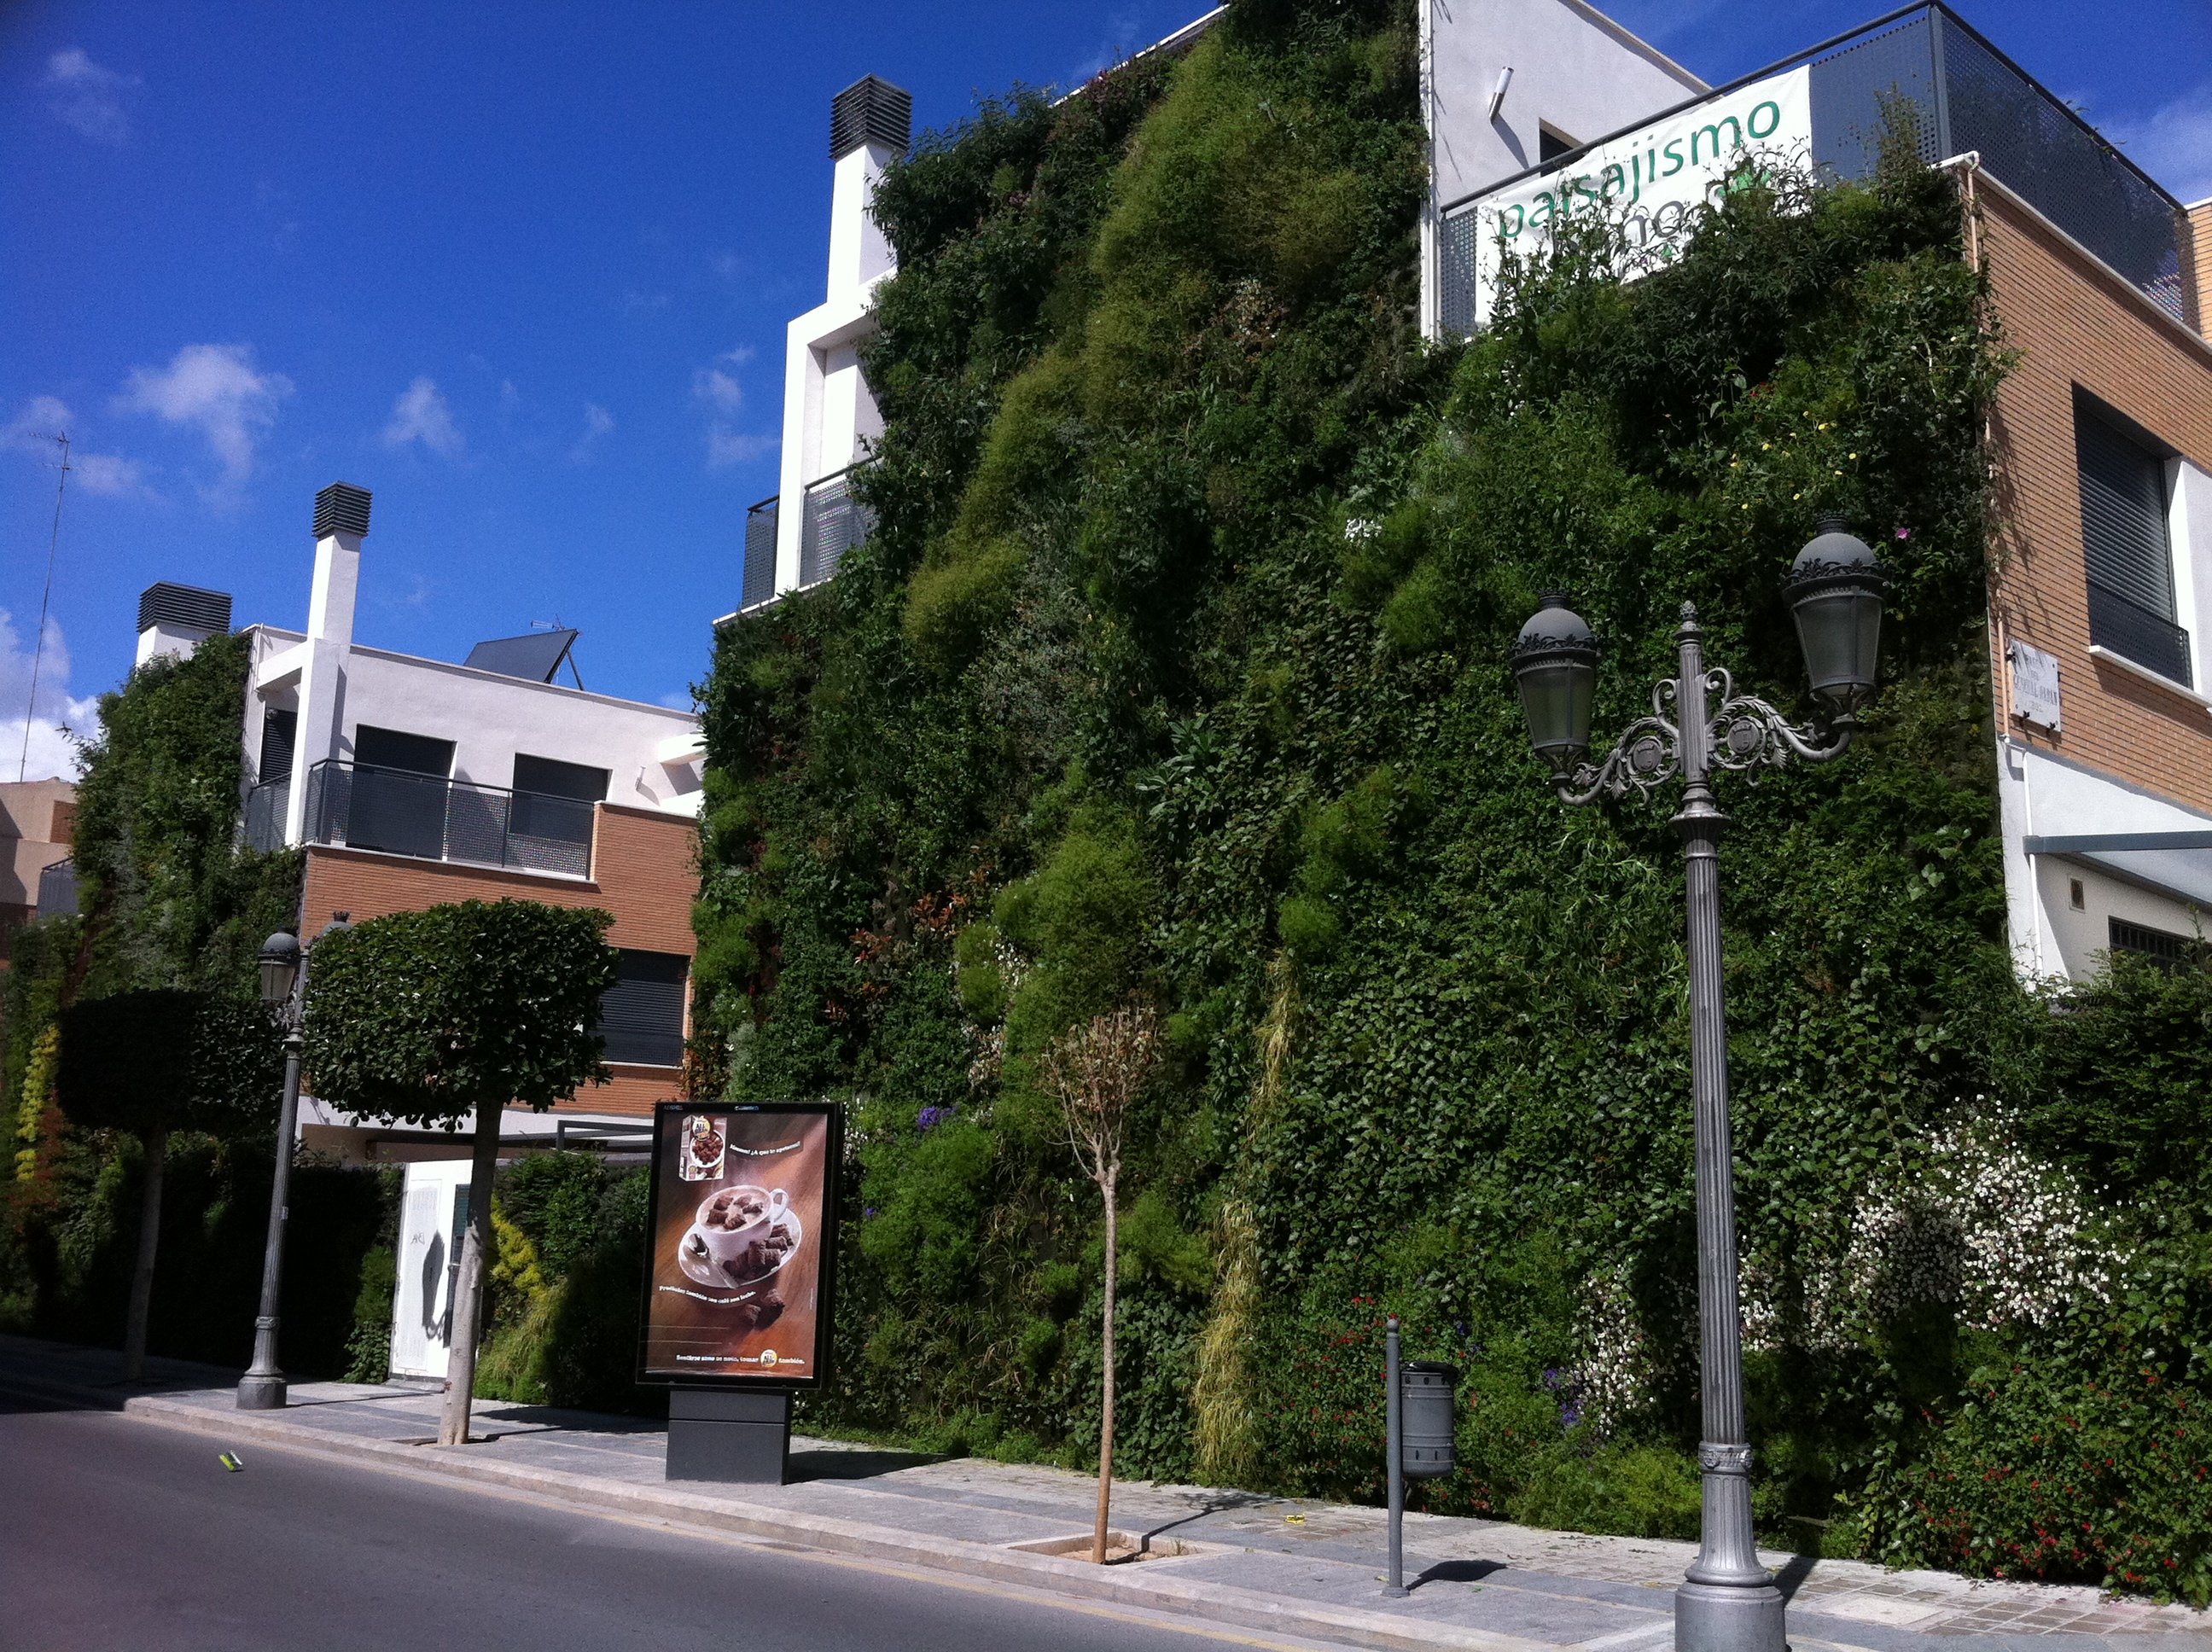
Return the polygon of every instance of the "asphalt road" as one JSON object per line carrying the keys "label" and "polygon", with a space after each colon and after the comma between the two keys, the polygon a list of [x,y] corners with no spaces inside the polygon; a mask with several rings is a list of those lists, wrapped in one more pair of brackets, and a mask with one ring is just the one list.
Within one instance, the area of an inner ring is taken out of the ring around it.
{"label": "asphalt road", "polygon": [[241,1473],[218,1463],[223,1442],[104,1412],[70,1409],[0,1392],[0,1652],[349,1651],[353,1649],[562,1649],[643,1648],[744,1652],[958,1652],[1048,1648],[1054,1652],[1209,1652],[1224,1646],[1291,1648],[1313,1644],[1233,1629],[1192,1626],[1101,1603],[1068,1601],[975,1579],[938,1580],[856,1559],[580,1513],[541,1501],[240,1442]]}

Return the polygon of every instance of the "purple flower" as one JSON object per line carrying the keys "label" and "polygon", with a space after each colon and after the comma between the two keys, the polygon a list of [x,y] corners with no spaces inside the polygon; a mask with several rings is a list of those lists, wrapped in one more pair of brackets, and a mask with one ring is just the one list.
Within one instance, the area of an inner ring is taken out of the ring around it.
{"label": "purple flower", "polygon": [[1904,527],[1900,527],[1895,530],[1895,538],[1899,541],[1905,541],[1911,539],[1912,530]]}
{"label": "purple flower", "polygon": [[917,1133],[925,1134],[933,1128],[954,1117],[957,1113],[957,1103],[939,1108],[933,1105],[922,1108],[916,1117]]}

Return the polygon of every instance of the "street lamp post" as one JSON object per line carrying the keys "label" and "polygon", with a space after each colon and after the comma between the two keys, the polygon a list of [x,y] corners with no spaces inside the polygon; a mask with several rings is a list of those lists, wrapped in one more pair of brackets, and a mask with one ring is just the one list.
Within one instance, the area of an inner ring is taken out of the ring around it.
{"label": "street lamp post", "polygon": [[1700,1550],[1674,1597],[1677,1652],[1784,1652],[1784,1600],[1756,1555],[1749,1479],[1752,1451],[1746,1437],[1718,880],[1718,846],[1729,822],[1714,800],[1713,771],[1833,761],[1849,749],[1856,728],[1856,710],[1873,695],[1887,572],[1840,518],[1829,517],[1796,559],[1784,584],[1820,712],[1802,730],[1763,699],[1736,693],[1729,671],[1707,666],[1694,607],[1685,602],[1676,635],[1679,675],[1654,686],[1651,714],[1630,725],[1601,762],[1589,762],[1592,701],[1601,646],[1587,624],[1567,608],[1564,593],[1548,592],[1513,647],[1512,658],[1533,746],[1552,768],[1550,781],[1564,802],[1578,806],[1652,791],[1680,775],[1682,803],[1673,821],[1685,844],[1698,1253],[1703,1485]]}
{"label": "street lamp post", "polygon": [[[269,937],[258,956],[262,1000],[284,1027],[285,1067],[269,1221],[252,1361],[237,1388],[236,1407],[247,1410],[278,1409],[287,1405],[287,1381],[277,1363],[280,1288],[289,1204],[289,1183],[296,1127],[303,1045],[304,951],[295,932],[282,929]],[[349,927],[342,914],[322,933]]]}

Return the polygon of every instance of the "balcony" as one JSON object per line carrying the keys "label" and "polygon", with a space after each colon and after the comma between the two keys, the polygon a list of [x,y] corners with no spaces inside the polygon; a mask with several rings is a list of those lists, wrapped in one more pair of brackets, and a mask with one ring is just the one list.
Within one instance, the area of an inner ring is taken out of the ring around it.
{"label": "balcony", "polygon": [[[1715,98],[1805,64],[1809,71],[1811,161],[1819,174],[1832,180],[1865,179],[1877,162],[1887,102],[1902,98],[1917,113],[1920,156],[1929,163],[1977,151],[1985,170],[2178,319],[2185,319],[2182,253],[2187,228],[2181,204],[2081,118],[1947,8],[1937,3],[1825,43],[1715,91]],[[1440,240],[1440,313],[1444,326],[1461,334],[1473,331],[1484,312],[1477,291],[1479,209],[1504,183],[1445,210]],[[1571,173],[1582,150],[1548,165]],[[1628,137],[1626,131],[1598,142],[1611,146]]]}
{"label": "balcony", "polygon": [[779,515],[779,497],[771,496],[751,506],[747,512],[744,547],[740,613],[771,602],[775,596]]}
{"label": "balcony", "polygon": [[59,915],[74,915],[79,911],[79,890],[76,872],[72,860],[65,859],[46,865],[40,874],[35,914],[40,918]]}
{"label": "balcony", "polygon": [[[328,759],[310,769],[305,833],[307,842],[369,850],[431,860],[525,870],[581,878],[589,878],[596,805],[587,802]],[[283,816],[271,803],[264,817],[273,817],[280,841]],[[248,798],[249,842],[252,842],[253,802]],[[287,782],[273,782],[256,793],[284,787]]]}
{"label": "balcony", "polygon": [[284,778],[255,786],[247,794],[244,814],[244,840],[246,847],[264,853],[284,847],[290,787],[289,774]]}
{"label": "balcony", "polygon": [[2154,611],[2091,578],[2087,583],[2091,644],[2119,655],[2185,689],[2193,688],[2189,632],[2170,618]]}
{"label": "balcony", "polygon": [[865,541],[874,527],[873,513],[853,495],[849,483],[864,465],[856,465],[807,485],[800,547],[799,587],[805,588],[826,580],[834,574],[844,553]]}

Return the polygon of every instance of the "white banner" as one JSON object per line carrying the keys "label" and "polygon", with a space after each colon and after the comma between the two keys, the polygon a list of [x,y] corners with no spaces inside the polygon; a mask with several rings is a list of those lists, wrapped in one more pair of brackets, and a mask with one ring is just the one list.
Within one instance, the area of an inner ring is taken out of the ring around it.
{"label": "white banner", "polygon": [[1803,165],[1811,148],[1809,67],[1802,65],[1592,149],[1565,169],[1529,178],[1476,201],[1451,216],[1455,234],[1467,233],[1466,215],[1473,215],[1474,278],[1474,319],[1478,330],[1489,320],[1502,249],[1528,256],[1543,249],[1556,221],[1605,211],[1620,218],[1626,240],[1620,274],[1629,280],[1671,261],[1696,229],[1700,205],[1718,202],[1727,174],[1747,157],[1771,155]]}

